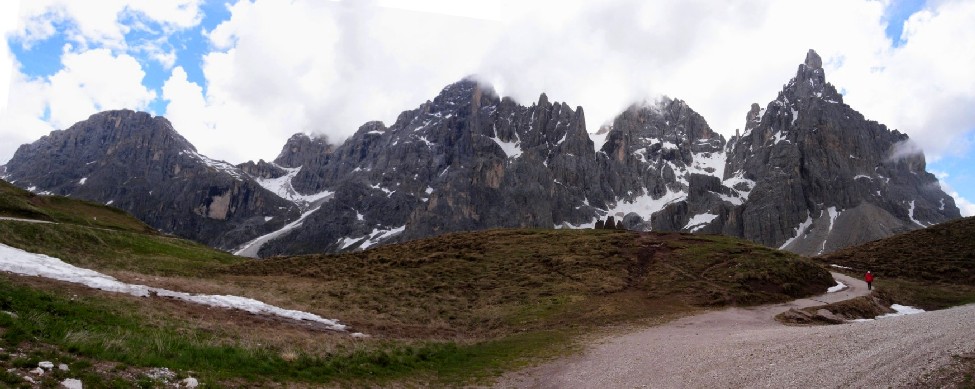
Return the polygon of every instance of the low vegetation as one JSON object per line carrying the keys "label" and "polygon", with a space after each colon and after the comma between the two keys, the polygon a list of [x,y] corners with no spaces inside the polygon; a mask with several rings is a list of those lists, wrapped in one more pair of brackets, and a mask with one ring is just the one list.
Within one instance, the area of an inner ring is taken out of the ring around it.
{"label": "low vegetation", "polygon": [[426,337],[482,339],[544,329],[586,328],[661,316],[713,306],[763,304],[822,292],[833,283],[827,271],[798,256],[725,237],[669,233],[640,233],[612,230],[493,230],[480,232],[452,234],[364,251],[337,255],[314,255],[241,263],[228,269],[228,275],[290,279],[289,283],[273,286],[296,301],[306,301],[318,312],[340,312],[344,320],[364,332],[393,337]]}
{"label": "low vegetation", "polygon": [[[0,188],[0,215],[53,222],[0,221],[0,243],[56,257],[76,265],[108,273],[124,280],[191,292],[242,295],[291,309],[300,309],[338,320],[371,337],[357,338],[296,322],[192,305],[157,297],[140,298],[97,291],[66,283],[2,274],[0,282],[0,370],[24,373],[42,359],[70,365],[70,373],[50,373],[40,384],[51,386],[64,377],[82,378],[87,387],[161,386],[150,370],[168,366],[181,377],[192,375],[211,385],[244,386],[280,382],[344,385],[466,385],[540,359],[570,353],[578,336],[621,324],[659,322],[710,307],[763,304],[821,292],[833,282],[826,271],[807,259],[727,237],[680,234],[637,233],[618,230],[499,230],[454,234],[342,255],[317,255],[254,261],[240,258],[194,243],[159,234],[114,208],[57,197],[37,196],[6,185]],[[8,372],[0,381],[12,386],[25,384],[17,374]]]}
{"label": "low vegetation", "polygon": [[875,286],[889,296],[893,301],[930,310],[975,302],[975,218],[970,217],[949,222],[849,248],[815,258],[823,264],[844,266],[851,275],[860,277],[869,269],[876,277]]}

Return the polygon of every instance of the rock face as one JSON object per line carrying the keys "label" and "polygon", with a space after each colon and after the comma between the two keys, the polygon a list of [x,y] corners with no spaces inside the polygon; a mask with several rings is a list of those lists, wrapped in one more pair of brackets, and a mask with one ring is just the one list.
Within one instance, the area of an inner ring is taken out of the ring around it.
{"label": "rock face", "polygon": [[[596,145],[586,132],[583,108],[550,101],[544,93],[531,106],[523,106],[470,79],[446,86],[436,98],[400,115],[392,125],[369,121],[339,147],[301,133],[290,138],[274,162],[249,162],[235,167],[202,158],[162,119],[125,111],[104,113],[20,149],[5,173],[20,186],[115,203],[157,227],[225,248],[238,244],[242,255],[268,255],[347,251],[448,232],[502,227],[593,228],[601,219],[605,228],[721,233],[804,254],[817,254],[961,217],[953,199],[938,188],[936,177],[926,172],[923,154],[913,153],[908,137],[865,118],[845,104],[835,88],[826,82],[821,58],[811,50],[793,78],[766,108],[754,103],[746,114],[744,132],[726,141],[682,100],[666,98],[629,107],[596,135]],[[168,203],[182,211],[168,211]]]}
{"label": "rock face", "polygon": [[198,154],[193,146],[175,131],[166,119],[145,113],[123,110],[98,113],[64,130],[55,131],[31,144],[21,146],[7,165],[6,178],[17,185],[28,189],[75,197],[111,205],[127,211],[157,229],[200,241],[218,248],[231,248],[255,237],[280,228],[299,215],[297,207],[264,189],[236,167]]}
{"label": "rock face", "polygon": [[805,254],[818,254],[943,222],[961,216],[952,198],[941,190],[935,177],[926,171],[924,154],[906,152],[912,149],[907,136],[865,118],[843,102],[842,96],[826,81],[819,56],[810,49],[804,64],[799,65],[796,75],[763,110],[754,104],[748,114],[744,134],[728,142],[728,158],[723,180],[728,183],[745,183],[750,189],[747,200],[723,214],[722,233],[741,237],[770,246]]}

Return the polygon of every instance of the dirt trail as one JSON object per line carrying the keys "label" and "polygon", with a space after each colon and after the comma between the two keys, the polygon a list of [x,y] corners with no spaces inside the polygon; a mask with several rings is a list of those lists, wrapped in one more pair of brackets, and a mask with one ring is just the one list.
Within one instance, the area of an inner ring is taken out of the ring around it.
{"label": "dirt trail", "polygon": [[751,308],[734,308],[687,317],[670,323],[600,340],[582,354],[504,376],[496,386],[507,388],[607,388],[760,387],[819,387],[904,386],[923,382],[926,374],[950,363],[955,356],[975,352],[975,331],[971,330],[975,317],[975,305],[927,313],[831,326],[791,327],[774,322],[773,316],[788,309],[819,305],[867,295],[865,282],[833,272],[834,278],[849,286],[845,290],[787,303]]}

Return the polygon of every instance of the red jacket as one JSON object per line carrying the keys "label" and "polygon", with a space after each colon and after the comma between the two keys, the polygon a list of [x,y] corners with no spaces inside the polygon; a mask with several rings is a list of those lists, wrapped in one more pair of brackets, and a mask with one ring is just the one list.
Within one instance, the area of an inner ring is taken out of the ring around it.
{"label": "red jacket", "polygon": [[869,282],[873,282],[874,277],[872,273],[869,272],[865,274],[865,281],[869,283]]}

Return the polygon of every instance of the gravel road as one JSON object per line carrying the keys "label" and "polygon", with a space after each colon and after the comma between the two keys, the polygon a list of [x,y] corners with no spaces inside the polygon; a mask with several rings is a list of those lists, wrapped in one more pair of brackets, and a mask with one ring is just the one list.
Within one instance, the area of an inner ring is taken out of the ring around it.
{"label": "gravel road", "polygon": [[507,375],[496,386],[508,388],[641,388],[730,387],[893,387],[923,385],[927,374],[949,364],[955,356],[975,353],[975,304],[946,310],[830,326],[789,327],[775,322],[773,316],[792,307],[803,307],[844,300],[868,293],[864,282],[833,272],[834,278],[851,287],[842,291],[787,303],[747,309],[734,308],[687,317],[659,326],[605,338],[593,344],[582,354]]}

